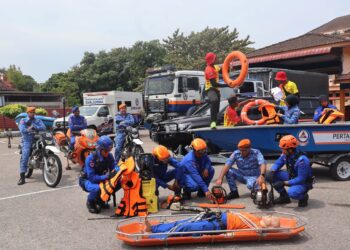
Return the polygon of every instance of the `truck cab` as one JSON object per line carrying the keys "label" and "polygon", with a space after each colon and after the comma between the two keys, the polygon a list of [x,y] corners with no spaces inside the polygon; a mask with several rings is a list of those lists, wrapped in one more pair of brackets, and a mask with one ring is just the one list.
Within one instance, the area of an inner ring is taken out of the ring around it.
{"label": "truck cab", "polygon": [[200,104],[202,99],[202,89],[204,85],[204,75],[203,71],[182,70],[178,71],[171,67],[163,67],[146,71],[151,75],[145,79],[144,98],[145,108],[146,114],[160,113],[164,116],[163,119],[175,117],[185,114],[187,110],[193,106]]}

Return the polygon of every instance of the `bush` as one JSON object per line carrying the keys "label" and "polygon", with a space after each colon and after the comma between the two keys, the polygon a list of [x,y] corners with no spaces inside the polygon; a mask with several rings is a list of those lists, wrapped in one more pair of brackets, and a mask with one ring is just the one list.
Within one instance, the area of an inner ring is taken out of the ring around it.
{"label": "bush", "polygon": [[38,115],[48,116],[46,115],[48,114],[47,110],[46,110],[43,108],[36,108],[35,114]]}
{"label": "bush", "polygon": [[24,105],[18,104],[10,104],[0,108],[0,114],[9,118],[14,119],[17,115],[21,113],[26,112],[26,108],[28,108]]}

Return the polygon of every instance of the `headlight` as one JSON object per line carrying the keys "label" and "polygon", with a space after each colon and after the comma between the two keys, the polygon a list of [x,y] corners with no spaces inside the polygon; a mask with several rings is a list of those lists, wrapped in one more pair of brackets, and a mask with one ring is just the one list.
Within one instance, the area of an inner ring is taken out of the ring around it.
{"label": "headlight", "polygon": [[54,140],[46,140],[45,138],[45,141],[46,145],[50,145],[54,144],[53,141]]}
{"label": "headlight", "polygon": [[165,127],[166,132],[175,131],[177,130],[177,125],[175,124],[169,124],[171,125],[167,125],[163,126]]}
{"label": "headlight", "polygon": [[178,126],[180,131],[183,131],[191,127],[191,123],[182,123],[184,124],[179,124],[179,126]]}
{"label": "headlight", "polygon": [[136,134],[132,134],[132,138],[135,139],[139,137],[138,133]]}

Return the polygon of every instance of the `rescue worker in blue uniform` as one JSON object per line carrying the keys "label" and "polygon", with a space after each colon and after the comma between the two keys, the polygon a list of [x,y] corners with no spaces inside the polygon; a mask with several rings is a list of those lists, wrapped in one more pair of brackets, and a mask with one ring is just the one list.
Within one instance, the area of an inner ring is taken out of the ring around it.
{"label": "rescue worker in blue uniform", "polygon": [[[293,135],[287,135],[282,137],[279,143],[279,146],[282,150],[282,154],[276,161],[271,168],[271,170],[267,174],[267,180],[272,183],[275,189],[280,193],[280,197],[274,200],[274,204],[287,204],[291,202],[290,198],[298,200],[298,207],[306,207],[308,203],[308,191],[312,189],[313,179],[312,169],[308,157],[304,155],[297,149],[299,142]],[[285,164],[287,167],[287,171],[280,170]],[[288,193],[286,192],[285,186],[289,186]]]}
{"label": "rescue worker in blue uniform", "polygon": [[68,121],[68,125],[71,132],[69,149],[72,151],[74,150],[75,141],[75,137],[74,132],[79,132],[82,130],[87,128],[87,122],[84,116],[81,116],[80,113],[79,107],[75,106],[72,109],[72,116],[71,114]]}
{"label": "rescue worker in blue uniform", "polygon": [[283,115],[282,113],[277,113],[278,116],[282,118],[283,122],[283,124],[298,124],[298,122],[301,112],[298,105],[299,103],[299,97],[295,95],[288,95],[284,100],[287,106],[279,106],[276,108],[283,111]]}
{"label": "rescue worker in blue uniform", "polygon": [[126,105],[124,104],[120,104],[118,108],[119,108],[119,112],[115,117],[116,126],[115,149],[115,161],[118,163],[120,159],[124,144],[126,135],[126,130],[125,132],[126,127],[135,125],[135,121],[132,115],[126,112]]}
{"label": "rescue worker in blue uniform", "polygon": [[[173,191],[177,194],[179,194],[181,189],[181,185],[183,176],[183,168],[180,164],[175,158],[170,156],[168,149],[162,145],[158,145],[153,149],[152,154],[155,158],[154,165],[154,175],[156,179],[157,192],[159,187],[167,188]],[[173,185],[167,183],[174,180]],[[169,165],[174,169],[168,170]]]}
{"label": "rescue worker in blue uniform", "polygon": [[[237,188],[236,181],[246,184],[247,188],[250,190],[252,190],[254,186],[257,190],[261,184],[265,182],[266,166],[266,162],[263,156],[259,150],[251,148],[251,143],[249,139],[242,139],[238,144],[238,149],[233,152],[227,161],[218,178],[216,182],[217,185],[222,185],[223,178],[225,175],[231,192],[227,195],[227,199],[232,199],[239,198],[239,194]],[[237,169],[232,167],[235,162],[237,165]],[[255,185],[256,182],[259,185]]]}
{"label": "rescue worker in blue uniform", "polygon": [[27,170],[28,166],[28,162],[31,152],[31,148],[34,141],[34,132],[37,131],[43,131],[47,129],[42,121],[42,120],[35,118],[35,107],[28,107],[27,110],[27,115],[29,115],[25,118],[22,118],[19,123],[19,129],[21,133],[22,137],[22,152],[20,160],[20,178],[17,184],[21,185],[25,184],[25,174]]}
{"label": "rescue worker in blue uniform", "polygon": [[210,199],[212,195],[208,188],[211,181],[214,175],[215,171],[207,154],[207,146],[206,142],[202,139],[196,137],[191,143],[192,150],[184,157],[180,163],[183,166],[184,170],[183,186],[184,192],[184,199],[191,199],[191,192],[198,191],[197,194],[198,197],[203,197],[205,196]]}
{"label": "rescue worker in blue uniform", "polygon": [[313,118],[315,122],[319,122],[320,118],[325,114],[325,109],[333,109],[337,110],[337,107],[329,103],[328,97],[325,95],[320,95],[319,98],[320,105],[315,111],[314,116]]}
{"label": "rescue worker in blue uniform", "polygon": [[[83,189],[85,191],[89,193],[86,204],[89,212],[92,213],[99,213],[101,208],[109,208],[108,204],[102,202],[100,198],[100,188],[99,184],[104,181],[113,178],[119,170],[119,166],[116,165],[114,159],[113,155],[110,153],[113,147],[113,141],[107,136],[101,136],[97,142],[96,151],[90,154],[85,160],[84,173],[79,179],[79,184]],[[121,189],[119,184],[118,184],[117,190]]]}

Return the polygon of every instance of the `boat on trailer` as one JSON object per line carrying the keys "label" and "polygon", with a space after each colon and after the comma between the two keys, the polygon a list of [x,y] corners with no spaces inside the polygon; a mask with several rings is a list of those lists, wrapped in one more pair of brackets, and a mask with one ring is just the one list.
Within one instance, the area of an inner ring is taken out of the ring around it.
{"label": "boat on trailer", "polygon": [[291,125],[264,125],[248,126],[226,127],[217,127],[217,129],[203,128],[190,130],[197,136],[204,139],[224,150],[231,152],[237,148],[237,145],[240,140],[246,138],[251,140],[253,148],[259,149],[265,156],[274,155],[278,155],[282,152],[279,147],[279,141],[282,136],[291,134],[297,138],[300,142],[299,149],[307,154],[312,163],[316,163],[325,166],[330,167],[332,176],[338,180],[346,180],[350,179],[350,122],[342,122],[326,125],[305,122]]}

